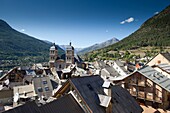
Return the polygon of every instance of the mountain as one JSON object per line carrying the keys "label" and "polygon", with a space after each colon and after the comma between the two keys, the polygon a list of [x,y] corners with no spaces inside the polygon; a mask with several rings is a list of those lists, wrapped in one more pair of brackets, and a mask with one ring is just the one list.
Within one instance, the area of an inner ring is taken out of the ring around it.
{"label": "mountain", "polygon": [[111,39],[99,44],[95,44],[89,47],[83,49],[79,51],[78,50],[78,54],[84,54],[88,52],[90,52],[94,50],[100,49],[108,46],[118,42],[119,40],[115,38],[113,38]]}
{"label": "mountain", "polygon": [[114,44],[96,51],[90,52],[84,56],[87,58],[91,56],[92,56],[91,59],[95,58],[97,56],[101,58],[107,57],[105,56],[110,57],[110,58],[114,56],[109,54],[113,51],[130,50],[131,50],[143,47],[151,47],[160,48],[170,46],[170,20],[169,22],[170,16],[170,6],[169,6],[164,9],[164,10],[150,18],[141,25],[139,29],[127,37],[118,42]]}
{"label": "mountain", "polygon": [[[59,47],[63,49],[65,52],[67,45],[59,45]],[[74,48],[74,52],[77,53],[81,50],[83,49],[81,48]]]}
{"label": "mountain", "polygon": [[106,49],[110,50],[117,49],[125,49],[123,50],[132,49],[138,47],[155,46],[170,46],[170,20],[169,22],[170,16],[170,6],[168,6],[162,11],[156,15],[155,15],[143,23],[139,29],[127,37],[117,43],[105,48]]}
{"label": "mountain", "polygon": [[[43,41],[27,35],[23,33],[21,33],[14,29],[8,24],[4,21],[0,19],[0,62],[2,65],[3,63],[1,60],[10,60],[10,63],[14,64],[13,62],[15,62],[15,64],[23,63],[30,62],[41,62],[48,61],[49,57],[49,49],[51,45],[52,44],[47,43]],[[60,47],[59,49],[59,53],[61,54],[64,52]],[[8,62],[9,64],[9,61]]]}
{"label": "mountain", "polygon": [[52,45],[53,43],[49,41],[45,40],[41,40],[48,44]]}

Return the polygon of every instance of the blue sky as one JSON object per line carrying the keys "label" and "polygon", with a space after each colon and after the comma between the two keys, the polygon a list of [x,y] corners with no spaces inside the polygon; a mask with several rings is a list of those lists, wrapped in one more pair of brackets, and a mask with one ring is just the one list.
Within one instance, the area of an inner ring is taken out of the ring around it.
{"label": "blue sky", "polygon": [[22,32],[35,37],[39,39],[46,40],[62,45],[66,45],[71,41],[74,47],[86,47],[98,43],[105,41],[114,37],[119,38],[117,39],[122,39],[129,35],[138,29],[142,24],[142,23],[162,10],[170,4],[170,0],[0,0],[0,19],[4,20],[8,23],[15,29]]}

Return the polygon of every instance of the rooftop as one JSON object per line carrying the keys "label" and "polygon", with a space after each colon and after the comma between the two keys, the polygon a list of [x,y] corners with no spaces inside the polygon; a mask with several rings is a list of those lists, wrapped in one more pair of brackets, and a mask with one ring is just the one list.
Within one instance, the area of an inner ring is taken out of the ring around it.
{"label": "rooftop", "polygon": [[170,79],[157,71],[151,67],[149,66],[142,68],[139,70],[137,71],[142,74],[146,77],[151,80],[155,83],[159,85],[163,88],[169,92],[170,92]]}

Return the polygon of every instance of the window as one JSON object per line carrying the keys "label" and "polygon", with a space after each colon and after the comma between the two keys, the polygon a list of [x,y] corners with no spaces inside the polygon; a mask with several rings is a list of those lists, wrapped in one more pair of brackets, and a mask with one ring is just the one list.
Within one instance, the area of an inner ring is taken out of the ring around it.
{"label": "window", "polygon": [[161,62],[161,60],[158,60],[158,64],[162,63]]}
{"label": "window", "polygon": [[38,92],[43,92],[43,89],[40,87],[36,88],[38,89]]}
{"label": "window", "polygon": [[45,80],[43,80],[43,84],[47,84],[47,81]]}
{"label": "window", "polygon": [[49,87],[45,87],[45,91],[49,91]]}

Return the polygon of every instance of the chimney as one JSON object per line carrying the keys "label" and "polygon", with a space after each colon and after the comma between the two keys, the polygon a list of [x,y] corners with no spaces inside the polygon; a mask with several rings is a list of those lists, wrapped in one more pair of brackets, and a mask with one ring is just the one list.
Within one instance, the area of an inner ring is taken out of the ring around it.
{"label": "chimney", "polygon": [[[110,93],[112,93],[111,90],[110,84],[111,84],[109,81],[105,81],[102,86],[104,89],[105,94],[109,97],[112,97],[112,94]],[[106,113],[112,113],[112,102],[110,100],[108,107],[106,107]]]}
{"label": "chimney", "polygon": [[136,65],[136,70],[140,69],[140,66],[138,62]]}

